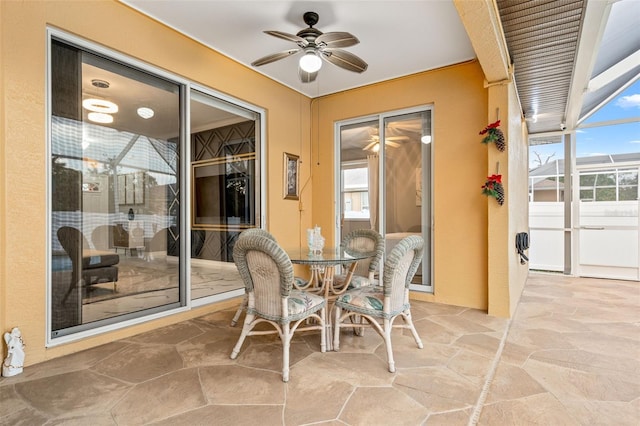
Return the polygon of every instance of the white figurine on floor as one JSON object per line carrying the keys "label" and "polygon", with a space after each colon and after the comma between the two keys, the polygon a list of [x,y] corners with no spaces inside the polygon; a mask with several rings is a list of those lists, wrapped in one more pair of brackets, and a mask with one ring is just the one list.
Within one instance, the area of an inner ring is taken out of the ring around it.
{"label": "white figurine on floor", "polygon": [[7,345],[8,351],[2,366],[2,376],[9,377],[22,373],[25,355],[24,350],[24,343],[19,329],[15,326],[10,333],[6,332],[4,335],[4,339]]}

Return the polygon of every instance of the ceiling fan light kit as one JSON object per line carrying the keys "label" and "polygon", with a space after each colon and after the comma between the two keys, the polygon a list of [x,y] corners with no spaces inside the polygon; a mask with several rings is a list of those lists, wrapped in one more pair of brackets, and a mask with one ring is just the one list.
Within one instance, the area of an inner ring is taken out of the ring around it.
{"label": "ceiling fan light kit", "polygon": [[301,69],[309,73],[317,72],[322,66],[322,61],[320,57],[316,55],[315,51],[311,50],[307,52],[300,58],[299,65]]}
{"label": "ceiling fan light kit", "polygon": [[368,64],[357,56],[339,48],[352,46],[359,43],[359,39],[347,32],[332,32],[324,33],[313,27],[319,20],[318,14],[314,12],[306,12],[303,16],[304,22],[310,27],[301,30],[295,35],[279,31],[264,31],[266,34],[298,44],[298,48],[271,54],[256,60],[251,65],[256,67],[279,60],[300,52],[305,52],[299,61],[298,70],[300,79],[304,84],[315,80],[324,60],[343,69],[354,72],[361,73],[367,69]]}

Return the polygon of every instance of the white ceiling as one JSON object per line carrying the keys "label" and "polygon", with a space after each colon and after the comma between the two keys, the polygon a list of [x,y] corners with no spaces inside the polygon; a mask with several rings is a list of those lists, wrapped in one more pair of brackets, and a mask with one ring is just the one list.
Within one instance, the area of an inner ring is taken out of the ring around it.
{"label": "white ceiling", "polygon": [[[124,3],[229,57],[309,97],[316,97],[473,59],[475,55],[452,0],[420,1],[268,1],[119,0]],[[297,47],[294,43],[265,34],[266,29],[295,34],[307,26],[303,20],[303,14],[308,11],[319,13],[319,22],[313,27],[323,32],[346,31],[357,37],[360,43],[345,50],[362,58],[370,67],[362,74],[347,71],[325,61],[315,82],[301,83],[297,72],[297,62],[301,53],[255,68],[250,63],[263,56]]]}
{"label": "white ceiling", "polygon": [[[236,0],[119,0],[125,4],[145,14],[264,75],[312,98],[474,59],[475,53],[452,0],[373,1],[365,0],[338,1],[334,0],[315,1],[269,0],[256,1]],[[509,23],[505,37],[516,74],[525,71],[527,76],[515,75],[524,114],[534,110],[545,120],[527,122],[530,135],[558,137],[564,122],[570,132],[593,110],[614,96],[638,76],[640,68],[638,64],[640,41],[640,0],[497,0],[496,7],[503,21],[515,12],[519,15]],[[251,62],[270,54],[296,48],[295,43],[262,33],[271,30],[294,34],[306,27],[302,15],[308,11],[319,13],[319,21],[314,27],[323,32],[346,31],[357,37],[361,43],[344,49],[358,56],[370,65],[363,74],[347,71],[325,61],[314,83],[300,83],[297,71],[297,62],[301,53],[258,67],[251,67]],[[549,88],[547,75],[560,64],[554,45],[571,55],[566,75],[553,79],[555,86]],[[578,12],[578,19],[570,33],[555,24]],[[535,55],[534,64],[525,63],[518,54],[532,49],[543,53]],[[539,42],[532,39],[530,45],[522,43],[520,34],[543,37]],[[603,80],[605,87],[595,91],[590,88],[597,81]],[[536,72],[526,71],[527,64],[533,66]],[[548,99],[549,107],[539,103],[544,98]]]}

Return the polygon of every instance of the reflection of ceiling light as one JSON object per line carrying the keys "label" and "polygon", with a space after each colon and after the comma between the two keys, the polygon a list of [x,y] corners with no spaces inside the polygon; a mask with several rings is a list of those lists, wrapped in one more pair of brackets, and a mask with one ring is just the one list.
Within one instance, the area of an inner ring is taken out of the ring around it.
{"label": "reflection of ceiling light", "polygon": [[300,58],[299,65],[301,69],[309,73],[317,72],[321,68],[322,64],[321,57],[317,56],[315,52],[311,50],[306,53]]}
{"label": "reflection of ceiling light", "polygon": [[85,99],[82,104],[85,109],[99,113],[118,113],[118,106],[114,103],[106,100],[91,98],[93,99]]}
{"label": "reflection of ceiling light", "polygon": [[380,144],[378,143],[377,143],[372,147],[372,151],[375,152],[379,152],[380,148]]}
{"label": "reflection of ceiling light", "polygon": [[99,112],[92,112],[88,114],[88,118],[89,120],[97,123],[108,124],[113,122],[113,116],[110,115],[105,113]]}
{"label": "reflection of ceiling light", "polygon": [[431,135],[425,135],[421,137],[421,142],[425,144],[427,144],[431,143],[432,140]]}
{"label": "reflection of ceiling light", "polygon": [[529,113],[525,113],[525,121],[535,123],[537,122],[537,113],[535,112],[527,112]]}
{"label": "reflection of ceiling light", "polygon": [[145,119],[149,119],[153,117],[155,113],[154,112],[151,108],[145,107],[141,107],[137,109],[137,113],[141,118]]}

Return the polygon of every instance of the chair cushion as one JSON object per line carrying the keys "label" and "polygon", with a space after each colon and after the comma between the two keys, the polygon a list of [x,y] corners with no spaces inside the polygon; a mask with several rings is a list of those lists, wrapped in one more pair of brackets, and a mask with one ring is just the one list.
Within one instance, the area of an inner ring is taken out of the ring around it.
{"label": "chair cushion", "polygon": [[302,288],[306,287],[308,284],[309,280],[305,279],[300,277],[294,276],[294,278],[295,284],[294,282],[295,287]]}
{"label": "chair cushion", "polygon": [[383,308],[384,298],[383,288],[380,286],[372,286],[368,285],[363,287],[347,291],[336,300],[336,304],[339,304],[343,307],[350,309],[348,305],[368,311],[378,311],[382,312]]}
{"label": "chair cushion", "polygon": [[325,304],[325,300],[323,297],[303,291],[297,290],[292,290],[288,299],[288,316],[290,320],[295,320],[303,318],[309,314],[322,308]]}
{"label": "chair cushion", "polygon": [[[367,286],[372,284],[370,280],[366,277],[358,275],[352,275],[351,281],[350,281],[348,289],[360,288],[364,286]],[[346,274],[339,274],[334,276],[334,288],[342,288],[346,279]]]}

